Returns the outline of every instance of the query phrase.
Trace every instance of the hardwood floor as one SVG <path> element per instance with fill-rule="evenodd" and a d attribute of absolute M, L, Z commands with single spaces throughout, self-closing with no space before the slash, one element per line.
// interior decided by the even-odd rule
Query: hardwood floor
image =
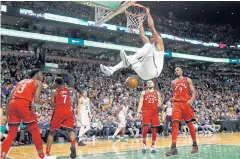
<path fill-rule="evenodd" d="M 87 145 L 83 147 L 77 147 L 77 153 L 78 155 L 89 154 L 96 154 L 108 152 L 116 152 L 136 150 L 141 150 L 142 144 L 142 139 L 129 139 L 127 143 L 122 143 L 118 141 L 114 143 L 110 140 L 97 141 L 93 142 L 91 141 L 87 142 Z M 198 135 L 197 140 L 199 145 L 209 144 L 224 145 L 239 145 L 240 147 L 240 133 L 227 133 L 225 134 L 220 134 L 202 135 Z M 37 158 L 37 154 L 34 145 L 30 145 L 28 146 L 17 146 L 11 147 L 8 157 L 14 159 L 35 159 Z M 70 147 L 70 143 L 66 143 L 62 144 L 55 144 L 52 146 L 51 153 L 52 155 L 60 157 L 63 156 L 68 156 L 70 152 L 69 147 Z M 158 139 L 157 137 L 156 147 L 158 148 L 169 147 L 171 144 L 171 137 L 166 138 L 160 137 Z M 190 145 L 192 144 L 191 137 L 189 136 L 180 136 L 177 141 L 177 146 L 185 146 Z M 151 145 L 151 138 L 148 138 L 147 145 L 149 149 Z M 44 152 L 46 147 L 44 143 Z"/>

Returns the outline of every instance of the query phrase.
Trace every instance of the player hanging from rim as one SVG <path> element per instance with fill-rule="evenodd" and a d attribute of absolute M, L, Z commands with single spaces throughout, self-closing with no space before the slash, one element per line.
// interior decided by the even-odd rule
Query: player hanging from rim
<path fill-rule="evenodd" d="M 145 153 L 146 153 L 146 139 L 149 126 L 150 123 L 152 130 L 152 144 L 150 152 L 153 153 L 155 153 L 156 141 L 157 136 L 156 127 L 159 126 L 158 117 L 158 107 L 161 106 L 161 101 L 162 101 L 160 93 L 156 91 L 154 87 L 154 83 L 152 80 L 148 80 L 147 83 L 147 90 L 143 91 L 142 91 L 139 103 L 137 116 L 139 119 L 141 113 L 142 115 L 142 127 L 143 125 L 142 131 L 143 141 L 142 152 Z"/>
<path fill-rule="evenodd" d="M 61 77 L 57 77 L 54 81 L 53 86 L 54 90 L 52 91 L 51 98 L 51 105 L 54 110 L 53 113 L 50 125 L 50 133 L 47 140 L 46 153 L 47 156 L 50 156 L 50 150 L 53 143 L 54 136 L 56 135 L 56 131 L 61 128 L 66 130 L 68 133 L 69 138 L 71 143 L 71 147 L 70 148 L 71 152 L 70 157 L 72 158 L 76 158 L 75 136 L 74 129 L 74 116 L 72 110 L 70 98 L 70 89 L 74 91 L 73 89 L 64 87 L 64 82 L 62 78 Z"/>
<path fill-rule="evenodd" d="M 163 40 L 159 35 L 156 30 L 154 26 L 154 22 L 151 15 L 148 8 L 147 10 L 146 8 L 146 12 L 148 16 L 148 25 L 151 31 L 152 35 L 150 39 L 144 35 L 144 30 L 143 23 L 141 24 L 139 29 L 140 33 L 140 37 L 142 40 L 144 44 L 144 46 L 137 51 L 134 55 L 127 56 L 124 50 L 120 50 L 120 56 L 122 60 L 122 61 L 113 67 L 108 67 L 101 64 L 100 67 L 101 71 L 108 76 L 110 76 L 116 71 L 120 69 L 129 67 L 129 66 L 144 80 L 149 80 L 158 77 L 161 73 L 163 68 L 164 60 L 164 47 Z"/>
<path fill-rule="evenodd" d="M 179 126 L 179 122 L 181 122 L 184 120 L 188 127 L 193 141 L 192 149 L 191 153 L 197 153 L 198 151 L 198 147 L 196 139 L 196 133 L 192 121 L 195 121 L 194 112 L 192 106 L 193 102 L 196 98 L 196 91 L 191 79 L 183 76 L 183 69 L 179 67 L 175 68 L 175 73 L 177 77 L 176 79 L 172 81 L 173 97 L 172 121 L 172 143 L 170 151 L 165 153 L 167 156 L 178 155 L 178 152 L 176 147 L 176 143 L 178 134 Z"/>
<path fill-rule="evenodd" d="M 116 115 L 115 113 L 118 123 L 118 127 L 112 137 L 112 141 L 115 142 L 116 142 L 116 137 L 120 131 L 122 131 L 121 138 L 120 142 L 127 142 L 126 138 L 124 137 L 125 133 L 126 125 L 126 117 L 129 116 L 129 118 L 133 119 L 132 115 L 129 112 L 129 108 L 128 99 L 126 98 L 123 99 L 124 101 L 118 109 L 117 107 L 116 113 Z"/>

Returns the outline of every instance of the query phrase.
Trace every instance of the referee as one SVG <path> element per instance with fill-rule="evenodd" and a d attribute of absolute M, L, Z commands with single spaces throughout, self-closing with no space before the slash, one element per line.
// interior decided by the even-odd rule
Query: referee
<path fill-rule="evenodd" d="M 172 105 L 170 101 L 168 101 L 167 104 L 168 105 L 164 108 L 163 113 L 163 117 L 165 125 L 164 126 L 164 135 L 166 138 L 169 134 L 169 130 L 168 132 L 169 128 L 169 125 L 172 120 Z"/>

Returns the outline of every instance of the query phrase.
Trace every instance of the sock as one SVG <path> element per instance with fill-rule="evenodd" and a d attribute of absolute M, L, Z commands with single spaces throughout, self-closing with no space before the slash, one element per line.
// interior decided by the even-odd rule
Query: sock
<path fill-rule="evenodd" d="M 156 145 L 155 144 L 155 143 L 157 136 L 156 127 L 152 128 L 152 146 Z"/>
<path fill-rule="evenodd" d="M 114 134 L 113 133 L 113 137 L 116 137 L 121 130 L 121 128 L 117 128 Z"/>
<path fill-rule="evenodd" d="M 172 145 L 175 145 L 176 146 L 177 137 L 178 135 L 179 123 L 177 122 L 173 122 L 172 125 Z"/>
<path fill-rule="evenodd" d="M 146 144 L 146 139 L 148 130 L 148 126 L 144 126 L 143 129 L 143 135 L 142 133 L 143 139 L 143 144 L 147 145 Z"/>
<path fill-rule="evenodd" d="M 44 159 L 45 155 L 43 152 L 40 154 L 37 155 L 42 159 Z"/>
<path fill-rule="evenodd" d="M 112 67 L 111 68 L 114 72 L 120 69 L 124 68 L 124 65 L 122 61 L 120 62 L 116 65 Z"/>
<path fill-rule="evenodd" d="M 50 149 L 52 149 L 47 147 L 46 150 L 46 155 L 50 155 Z"/>
<path fill-rule="evenodd" d="M 1 158 L 5 158 L 9 150 L 11 145 L 12 145 L 12 142 L 16 135 L 18 130 L 18 126 L 9 126 L 9 130 L 8 135 L 4 140 L 2 143 L 1 150 Z"/>
<path fill-rule="evenodd" d="M 187 124 L 192 138 L 193 144 L 193 145 L 197 145 L 196 138 L 196 134 L 195 129 L 192 122 L 188 122 Z"/>
<path fill-rule="evenodd" d="M 73 139 L 70 141 L 72 146 L 75 146 L 75 139 Z"/>

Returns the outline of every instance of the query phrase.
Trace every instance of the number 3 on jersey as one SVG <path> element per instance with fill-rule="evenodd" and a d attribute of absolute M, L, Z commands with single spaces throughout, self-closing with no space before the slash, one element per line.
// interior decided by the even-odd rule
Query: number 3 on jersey
<path fill-rule="evenodd" d="M 21 85 L 20 90 L 17 91 L 17 93 L 21 93 L 25 90 L 24 89 L 27 84 L 27 82 L 22 84 Z"/>

